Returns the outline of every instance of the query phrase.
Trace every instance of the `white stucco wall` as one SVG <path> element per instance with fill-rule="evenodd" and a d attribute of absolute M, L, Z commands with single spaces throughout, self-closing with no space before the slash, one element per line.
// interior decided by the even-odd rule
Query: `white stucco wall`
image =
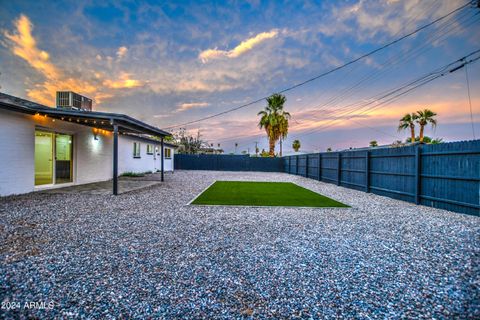
<path fill-rule="evenodd" d="M 55 120 L 38 116 L 32 116 L 0 109 L 0 196 L 25 193 L 35 191 L 34 180 L 35 175 L 34 168 L 35 130 L 43 130 L 73 135 L 73 184 L 81 184 L 112 179 L 112 133 L 98 134 L 98 140 L 94 139 L 92 128 L 65 121 Z M 62 187 L 59 183 L 56 187 Z"/>
<path fill-rule="evenodd" d="M 97 133 L 97 140 L 94 139 L 93 129 L 73 122 L 58 120 L 54 121 L 47 117 L 26 115 L 19 113 L 0 109 L 0 196 L 32 192 L 45 186 L 35 187 L 35 166 L 34 161 L 35 139 L 35 130 L 43 130 L 73 135 L 73 184 L 81 184 L 108 180 L 112 178 L 113 155 L 113 140 L 112 133 Z M 155 172 L 161 168 L 160 155 L 151 155 L 146 153 L 148 144 L 156 144 L 145 140 L 119 135 L 119 174 L 127 171 L 138 172 L 150 171 Z M 141 158 L 137 159 L 133 158 L 133 141 L 141 142 Z M 165 171 L 173 171 L 173 147 L 172 149 L 172 159 L 165 159 Z M 52 187 L 61 187 L 65 185 L 59 184 Z M 160 153 L 160 143 L 158 143 L 158 153 Z"/>
<path fill-rule="evenodd" d="M 119 138 L 119 174 L 126 172 L 142 173 L 148 171 L 156 172 L 161 170 L 161 161 L 160 150 L 161 146 L 160 142 L 152 142 L 130 136 L 120 135 Z M 170 148 L 172 157 L 164 160 L 164 167 L 165 171 L 173 171 L 173 155 L 174 151 L 173 148 L 165 146 L 165 148 Z M 133 146 L 134 142 L 140 143 L 140 158 L 133 158 Z M 148 144 L 152 145 L 155 154 L 147 154 L 147 146 Z"/>
<path fill-rule="evenodd" d="M 155 172 L 154 158 L 154 154 L 147 154 L 147 144 L 151 144 L 144 141 L 127 136 L 123 135 L 119 135 L 119 149 L 118 153 L 119 159 L 119 174 L 126 172 L 133 172 L 140 173 L 148 171 Z M 133 153 L 133 148 L 134 142 L 140 143 L 140 158 L 134 158 Z"/>
<path fill-rule="evenodd" d="M 34 133 L 35 127 L 28 117 L 19 113 L 0 110 L 0 195 L 19 194 L 33 191 L 34 181 Z"/>

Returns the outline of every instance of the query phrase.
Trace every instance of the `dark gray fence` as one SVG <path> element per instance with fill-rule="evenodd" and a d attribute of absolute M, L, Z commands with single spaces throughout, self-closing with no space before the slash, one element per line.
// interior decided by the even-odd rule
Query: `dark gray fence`
<path fill-rule="evenodd" d="M 180 170 L 209 170 L 232 171 L 253 171 L 276 172 L 283 172 L 283 158 L 273 158 L 251 157 L 247 155 L 196 155 L 176 154 L 174 157 L 174 168 Z"/>
<path fill-rule="evenodd" d="M 462 142 L 446 143 L 435 145 L 419 145 L 396 148 L 372 149 L 361 151 L 332 152 L 284 157 L 284 171 L 290 173 L 347 187 L 420 204 L 480 216 L 480 140 Z"/>

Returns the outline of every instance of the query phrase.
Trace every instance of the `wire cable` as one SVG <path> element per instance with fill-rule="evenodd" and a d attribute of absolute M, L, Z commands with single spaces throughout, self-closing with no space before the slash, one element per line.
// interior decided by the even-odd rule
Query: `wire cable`
<path fill-rule="evenodd" d="M 408 33 L 403 36 L 392 41 L 380 47 L 362 55 L 348 62 L 320 74 L 316 76 L 276 92 L 280 94 L 290 91 L 333 73 L 355 63 L 391 46 L 407 38 L 412 36 L 421 31 L 450 16 L 471 4 L 471 0 L 463 5 L 448 13 L 418 28 L 413 31 Z M 166 130 L 182 126 L 184 126 L 214 118 L 252 105 L 267 99 L 270 96 L 266 96 L 250 102 L 218 113 L 180 124 L 170 126 L 163 128 Z"/>
<path fill-rule="evenodd" d="M 465 72 L 467 88 L 468 98 L 469 102 L 469 106 L 471 125 L 473 138 L 474 140 L 476 139 L 474 123 L 472 106 L 471 99 L 470 89 L 469 78 L 467 67 L 467 65 L 465 65 Z"/>

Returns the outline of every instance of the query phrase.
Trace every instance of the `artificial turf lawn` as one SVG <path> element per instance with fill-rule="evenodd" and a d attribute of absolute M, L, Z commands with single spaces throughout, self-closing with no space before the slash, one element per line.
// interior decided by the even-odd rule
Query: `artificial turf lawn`
<path fill-rule="evenodd" d="M 205 205 L 229 205 L 252 206 L 277 206 L 300 207 L 349 207 L 344 204 L 289 182 L 256 182 L 234 181 L 217 181 L 193 201 L 192 204 Z"/>

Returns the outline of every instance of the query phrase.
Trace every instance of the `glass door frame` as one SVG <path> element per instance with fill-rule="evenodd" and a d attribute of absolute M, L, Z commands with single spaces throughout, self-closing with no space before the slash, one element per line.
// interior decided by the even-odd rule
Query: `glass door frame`
<path fill-rule="evenodd" d="M 38 132 L 52 133 L 52 183 L 48 184 L 36 185 L 34 181 L 34 188 L 35 190 L 52 188 L 56 187 L 73 185 L 75 183 L 76 177 L 75 163 L 74 162 L 76 157 L 75 146 L 75 136 L 73 132 L 68 132 L 56 130 L 39 126 L 36 126 L 34 130 L 34 135 Z M 71 181 L 63 183 L 56 183 L 56 134 L 69 135 L 72 140 L 70 168 L 71 172 Z M 35 142 L 34 144 L 34 158 L 35 156 Z M 35 169 L 34 171 L 34 179 L 35 177 Z"/>
<path fill-rule="evenodd" d="M 58 132 L 54 132 L 54 158 L 53 156 L 54 164 L 54 180 L 53 184 L 56 185 L 63 185 L 71 183 L 73 183 L 74 179 L 73 170 L 73 157 L 74 141 L 73 134 L 64 133 Z M 69 159 L 70 157 L 69 165 L 70 181 L 62 182 L 57 182 L 57 161 L 59 161 L 57 158 L 57 139 L 59 135 L 67 136 L 70 137 L 70 143 L 69 141 L 70 146 Z"/>

